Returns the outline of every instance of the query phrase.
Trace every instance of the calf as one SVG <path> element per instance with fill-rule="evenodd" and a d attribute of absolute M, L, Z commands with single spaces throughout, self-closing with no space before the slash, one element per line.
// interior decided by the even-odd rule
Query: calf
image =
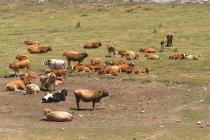
<path fill-rule="evenodd" d="M 185 54 L 177 53 L 171 56 L 169 56 L 169 59 L 172 60 L 178 60 L 185 59 Z"/>
<path fill-rule="evenodd" d="M 92 102 L 92 110 L 94 110 L 95 104 L 95 103 L 100 102 L 101 99 L 110 95 L 109 94 L 107 91 L 103 90 L 88 90 L 80 89 L 76 89 L 74 92 L 75 97 L 77 106 L 77 109 L 80 110 L 80 105 L 79 107 L 80 100 L 84 101 L 85 102 Z"/>
<path fill-rule="evenodd" d="M 66 99 L 66 98 L 68 91 L 67 89 L 64 89 L 59 92 L 53 93 L 47 93 L 42 99 L 42 103 L 56 102 L 65 101 Z"/>

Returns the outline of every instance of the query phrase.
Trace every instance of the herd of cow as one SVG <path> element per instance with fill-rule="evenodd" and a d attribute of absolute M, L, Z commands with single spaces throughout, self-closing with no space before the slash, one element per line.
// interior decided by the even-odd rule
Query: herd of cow
<path fill-rule="evenodd" d="M 16 56 L 15 61 L 9 65 L 9 69 L 14 70 L 16 76 L 20 77 L 20 79 L 12 81 L 6 85 L 6 90 L 13 91 L 19 91 L 24 92 L 28 94 L 35 94 L 40 92 L 40 90 L 45 91 L 49 91 L 53 88 L 54 92 L 56 86 L 62 84 L 65 80 L 69 72 L 96 72 L 101 75 L 110 75 L 117 76 L 120 72 L 130 73 L 134 72 L 136 74 L 142 73 L 149 74 L 149 68 L 145 67 L 136 67 L 134 63 L 129 62 L 129 60 L 138 59 L 140 58 L 139 54 L 131 50 L 121 51 L 123 50 L 117 50 L 112 44 L 108 44 L 107 47 L 108 53 L 107 57 L 115 57 L 115 55 L 119 55 L 126 58 L 126 60 L 107 60 L 103 62 L 100 58 L 92 58 L 90 64 L 81 64 L 82 61 L 89 56 L 87 52 L 67 51 L 63 53 L 63 56 L 67 58 L 68 66 L 67 68 L 65 60 L 53 59 L 47 59 L 43 60 L 43 65 L 47 65 L 49 69 L 45 73 L 39 74 L 31 71 L 31 62 L 28 56 L 22 55 Z M 95 106 L 95 103 L 99 102 L 103 98 L 109 96 L 109 93 L 105 90 L 97 90 L 79 89 L 75 89 L 74 92 L 77 107 L 78 111 L 80 108 L 79 104 L 80 100 L 87 102 L 92 102 L 92 110 Z M 48 120 L 63 121 L 72 120 L 72 115 L 66 112 L 58 111 L 53 111 L 49 109 L 45 109 L 44 113 Z M 48 51 L 52 51 L 52 47 L 42 47 L 38 41 L 32 41 L 28 40 L 23 42 L 27 45 L 28 52 L 32 54 L 43 53 L 47 53 Z M 68 91 L 67 89 L 62 89 L 64 90 L 54 93 L 47 93 L 42 99 L 42 103 L 65 101 Z M 141 48 L 139 51 L 144 53 L 146 58 L 152 60 L 159 60 L 160 58 L 156 53 L 156 49 L 152 48 Z M 174 60 L 189 59 L 193 59 L 197 60 L 199 57 L 199 55 L 189 55 L 183 54 L 176 52 L 173 56 L 169 56 L 169 59 Z M 165 47 L 172 47 L 174 34 L 169 32 L 166 37 L 167 44 L 164 46 L 165 41 L 161 41 L 161 46 L 160 51 L 164 51 Z M 94 42 L 88 42 L 82 47 L 85 49 L 90 49 L 99 48 L 103 44 L 99 41 Z M 40 86 L 34 84 L 32 80 L 37 78 L 39 76 L 40 78 Z M 26 68 L 27 72 L 24 74 L 19 75 L 19 70 Z M 79 63 L 71 66 L 71 61 L 76 61 Z"/>

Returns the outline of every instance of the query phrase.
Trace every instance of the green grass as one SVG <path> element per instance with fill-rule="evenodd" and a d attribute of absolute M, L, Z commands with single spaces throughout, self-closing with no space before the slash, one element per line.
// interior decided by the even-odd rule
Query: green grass
<path fill-rule="evenodd" d="M 30 56 L 33 70 L 43 70 L 46 68 L 41 65 L 42 60 L 46 58 L 59 58 L 64 59 L 61 54 L 67 50 L 72 50 L 83 51 L 82 44 L 87 40 L 101 40 L 104 46 L 99 49 L 93 50 L 86 50 L 91 56 L 85 60 L 87 64 L 92 57 L 100 56 L 105 61 L 106 49 L 105 45 L 109 42 L 116 44 L 117 48 L 123 50 L 132 50 L 137 51 L 142 47 L 152 47 L 159 49 L 159 42 L 164 39 L 167 32 L 175 32 L 174 48 L 178 48 L 179 51 L 185 53 L 198 53 L 202 55 L 201 60 L 197 61 L 169 61 L 168 56 L 174 53 L 172 49 L 166 52 L 158 53 L 161 57 L 161 61 L 146 61 L 141 53 L 142 60 L 134 61 L 137 65 L 144 65 L 154 70 L 154 75 L 157 75 L 157 78 L 152 80 L 163 81 L 172 80 L 178 83 L 184 82 L 185 83 L 206 84 L 210 81 L 205 76 L 209 74 L 210 65 L 209 56 L 210 50 L 208 49 L 210 42 L 210 32 L 209 5 L 177 5 L 173 8 L 169 5 L 140 4 L 134 5 L 115 5 L 106 8 L 102 7 L 83 5 L 73 8 L 51 2 L 40 5 L 28 2 L 19 2 L 8 4 L 0 3 L 0 29 L 0 42 L 1 54 L 0 59 L 3 63 L 0 72 L 1 77 L 8 73 L 6 66 L 13 61 L 16 54 L 26 54 Z M 43 45 L 48 44 L 53 47 L 53 51 L 47 54 L 35 55 L 29 55 L 25 47 L 23 41 L 28 39 L 39 40 Z M 81 28 L 75 28 L 75 26 L 79 20 L 81 23 Z M 153 33 L 155 28 L 157 32 Z"/>
<path fill-rule="evenodd" d="M 19 54 L 29 55 L 32 62 L 32 70 L 45 70 L 46 66 L 42 66 L 42 60 L 48 58 L 56 58 L 65 59 L 62 55 L 65 50 L 87 51 L 91 55 L 83 62 L 88 64 L 92 57 L 101 57 L 104 61 L 107 51 L 105 45 L 112 41 L 120 50 L 133 50 L 137 52 L 142 47 L 155 47 L 158 51 L 160 41 L 164 39 L 167 32 L 175 32 L 174 48 L 178 48 L 179 52 L 188 53 L 198 53 L 202 55 L 201 59 L 197 61 L 172 61 L 168 60 L 168 56 L 174 54 L 174 49 L 168 50 L 162 53 L 158 52 L 161 58 L 161 61 L 148 61 L 141 55 L 141 60 L 132 61 L 137 65 L 142 66 L 146 66 L 153 70 L 149 75 L 145 76 L 130 74 L 120 74 L 117 78 L 124 80 L 138 80 L 142 82 L 153 82 L 151 81 L 164 82 L 167 84 L 175 83 L 182 84 L 188 84 L 194 87 L 199 88 L 194 91 L 181 93 L 175 102 L 173 102 L 162 108 L 154 111 L 153 113 L 162 114 L 178 109 L 178 113 L 185 122 L 181 125 L 177 124 L 170 124 L 166 125 L 167 130 L 157 136 L 157 140 L 186 140 L 209 139 L 208 128 L 201 129 L 191 124 L 198 120 L 203 119 L 208 121 L 210 115 L 208 107 L 210 103 L 210 97 L 207 91 L 201 91 L 199 86 L 208 86 L 209 80 L 208 76 L 210 73 L 210 17 L 210 5 L 176 5 L 173 9 L 171 5 L 140 4 L 132 5 L 114 5 L 104 8 L 104 7 L 85 5 L 78 5 L 73 7 L 69 7 L 60 3 L 51 1 L 44 4 L 40 5 L 26 1 L 21 2 L 8 3 L 0 3 L 0 60 L 2 63 L 0 69 L 0 78 L 8 73 L 7 65 L 14 61 L 15 56 Z M 144 138 L 157 130 L 152 126 L 148 128 L 137 129 L 133 128 L 117 129 L 87 129 L 57 130 L 53 129 L 52 131 L 43 129 L 39 130 L 30 130 L 19 133 L 14 133 L 17 139 L 60 139 L 62 135 L 64 139 L 111 139 L 118 140 L 135 138 L 137 139 Z M 43 44 L 48 44 L 53 47 L 53 51 L 46 54 L 28 54 L 26 47 L 23 43 L 24 40 L 37 40 Z M 85 50 L 81 47 L 86 40 L 101 40 L 103 45 L 100 49 L 90 50 Z M 0 139 L 13 139 L 13 135 L 5 133 L 0 133 Z M 129 119 L 138 119 L 142 117 L 135 114 Z M 82 24 L 80 28 L 74 28 L 78 21 Z M 84 74 L 70 74 L 72 76 L 84 76 Z M 201 99 L 205 99 L 204 103 L 196 103 Z M 95 74 L 85 74 L 87 76 L 95 76 Z M 103 120 L 99 117 L 98 124 Z M 56 130 L 56 136 L 52 134 Z M 153 33 L 154 29 L 158 32 Z"/>

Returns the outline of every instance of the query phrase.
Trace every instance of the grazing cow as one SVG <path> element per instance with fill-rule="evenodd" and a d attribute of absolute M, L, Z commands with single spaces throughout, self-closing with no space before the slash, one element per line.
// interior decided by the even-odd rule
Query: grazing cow
<path fill-rule="evenodd" d="M 135 70 L 135 74 L 144 73 L 149 74 L 149 69 L 145 67 L 139 67 L 139 68 Z"/>
<path fill-rule="evenodd" d="M 156 51 L 156 49 L 152 48 L 140 48 L 140 52 L 147 53 L 155 53 Z"/>
<path fill-rule="evenodd" d="M 31 79 L 27 76 L 23 76 L 19 79 L 21 80 L 18 80 L 12 81 L 6 85 L 6 89 L 10 91 L 20 91 L 25 90 L 26 86 L 26 85 L 31 84 Z"/>
<path fill-rule="evenodd" d="M 165 42 L 167 43 L 166 46 L 167 47 L 172 47 L 173 45 L 173 40 L 174 34 L 172 33 L 168 33 L 166 36 L 167 41 Z"/>
<path fill-rule="evenodd" d="M 85 44 L 84 44 L 83 48 L 88 49 L 94 48 L 98 48 L 103 45 L 102 44 L 100 41 L 95 41 L 97 42 L 88 42 Z"/>
<path fill-rule="evenodd" d="M 43 61 L 43 65 L 47 65 L 49 68 L 50 69 L 61 69 L 65 68 L 65 60 L 53 59 L 46 59 Z"/>
<path fill-rule="evenodd" d="M 95 103 L 100 102 L 101 99 L 110 95 L 109 94 L 107 91 L 103 90 L 90 90 L 80 89 L 76 89 L 74 92 L 75 97 L 77 106 L 77 109 L 80 110 L 80 108 L 79 104 L 80 100 L 84 101 L 85 102 L 92 102 L 92 110 L 94 110 L 95 104 Z"/>
<path fill-rule="evenodd" d="M 26 93 L 29 94 L 36 94 L 40 92 L 40 89 L 38 85 L 34 84 L 29 84 L 27 85 L 26 86 Z"/>
<path fill-rule="evenodd" d="M 8 68 L 14 70 L 15 72 L 15 76 L 18 76 L 19 78 L 19 69 L 23 69 L 26 68 L 28 72 L 30 69 L 31 63 L 29 59 L 25 59 L 25 60 L 18 61 L 12 62 L 14 63 L 9 64 Z"/>
<path fill-rule="evenodd" d="M 92 58 L 91 61 L 91 65 L 99 65 L 101 63 L 101 59 L 97 57 L 96 58 Z"/>
<path fill-rule="evenodd" d="M 41 85 L 41 90 L 47 90 L 48 91 L 53 84 L 54 90 L 55 92 L 55 82 L 57 79 L 56 75 L 55 74 L 51 72 L 52 73 L 49 73 L 45 75 L 41 75 L 40 79 Z"/>
<path fill-rule="evenodd" d="M 70 68 L 70 65 L 71 61 L 78 61 L 79 65 L 87 56 L 88 58 L 88 54 L 86 52 L 82 53 L 77 53 L 74 51 L 67 51 L 69 52 L 64 52 L 63 57 L 64 55 L 67 59 L 69 68 Z"/>
<path fill-rule="evenodd" d="M 149 60 L 159 60 L 161 58 L 157 55 L 155 54 L 145 54 L 145 57 Z"/>
<path fill-rule="evenodd" d="M 112 53 L 114 57 L 116 55 L 116 51 L 115 47 L 111 44 L 109 44 L 107 45 L 108 53 L 109 57 L 111 57 Z"/>
<path fill-rule="evenodd" d="M 53 93 L 47 93 L 42 99 L 42 103 L 56 102 L 65 101 L 66 99 L 66 98 L 68 91 L 67 89 L 63 89 L 59 92 Z"/>
<path fill-rule="evenodd" d="M 138 59 L 139 57 L 139 55 L 133 51 L 118 51 L 118 54 L 122 56 L 121 57 L 125 56 L 128 60 L 134 59 Z"/>
<path fill-rule="evenodd" d="M 175 55 L 169 56 L 170 61 L 171 60 L 178 60 L 185 59 L 185 54 L 177 53 L 173 54 Z"/>
<path fill-rule="evenodd" d="M 52 111 L 51 109 L 47 108 L 43 110 L 44 114 L 46 117 L 45 119 L 44 117 L 44 120 L 49 121 L 61 122 L 72 121 L 73 117 L 73 113 L 71 114 L 67 112 L 63 111 Z"/>

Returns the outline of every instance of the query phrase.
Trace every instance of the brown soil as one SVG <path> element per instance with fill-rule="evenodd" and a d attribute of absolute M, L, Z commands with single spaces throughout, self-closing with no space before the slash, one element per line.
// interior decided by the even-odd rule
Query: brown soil
<path fill-rule="evenodd" d="M 41 99 L 45 93 L 43 92 L 36 95 L 25 95 L 19 92 L 13 92 L 5 91 L 5 84 L 14 79 L 15 78 L 0 79 L 0 132 L 8 131 L 23 130 L 30 128 L 81 128 L 98 127 L 102 128 L 125 127 L 133 127 L 146 126 L 150 123 L 154 124 L 159 122 L 161 118 L 154 115 L 146 115 L 148 111 L 157 109 L 167 103 L 171 101 L 176 99 L 176 95 L 180 91 L 175 88 L 170 88 L 158 83 L 151 82 L 149 83 L 143 83 L 140 81 L 127 81 L 117 78 L 112 79 L 104 78 L 99 79 L 95 78 L 81 77 L 78 76 L 74 77 L 70 77 L 63 85 L 58 86 L 56 90 L 60 90 L 64 88 L 70 89 L 66 101 L 57 103 L 51 103 L 45 104 L 41 103 Z M 88 110 L 92 108 L 92 103 L 87 103 L 81 102 L 80 107 L 85 110 L 79 111 L 75 110 L 76 108 L 75 99 L 72 91 L 77 88 L 92 89 L 105 89 L 110 92 L 110 96 L 104 99 L 99 103 L 97 103 L 94 111 Z M 64 122 L 60 123 L 56 122 L 47 122 L 39 119 L 44 117 L 42 111 L 46 106 L 54 110 L 61 110 L 70 112 L 74 111 L 74 120 L 71 122 Z M 143 109 L 146 113 L 140 113 Z"/>

